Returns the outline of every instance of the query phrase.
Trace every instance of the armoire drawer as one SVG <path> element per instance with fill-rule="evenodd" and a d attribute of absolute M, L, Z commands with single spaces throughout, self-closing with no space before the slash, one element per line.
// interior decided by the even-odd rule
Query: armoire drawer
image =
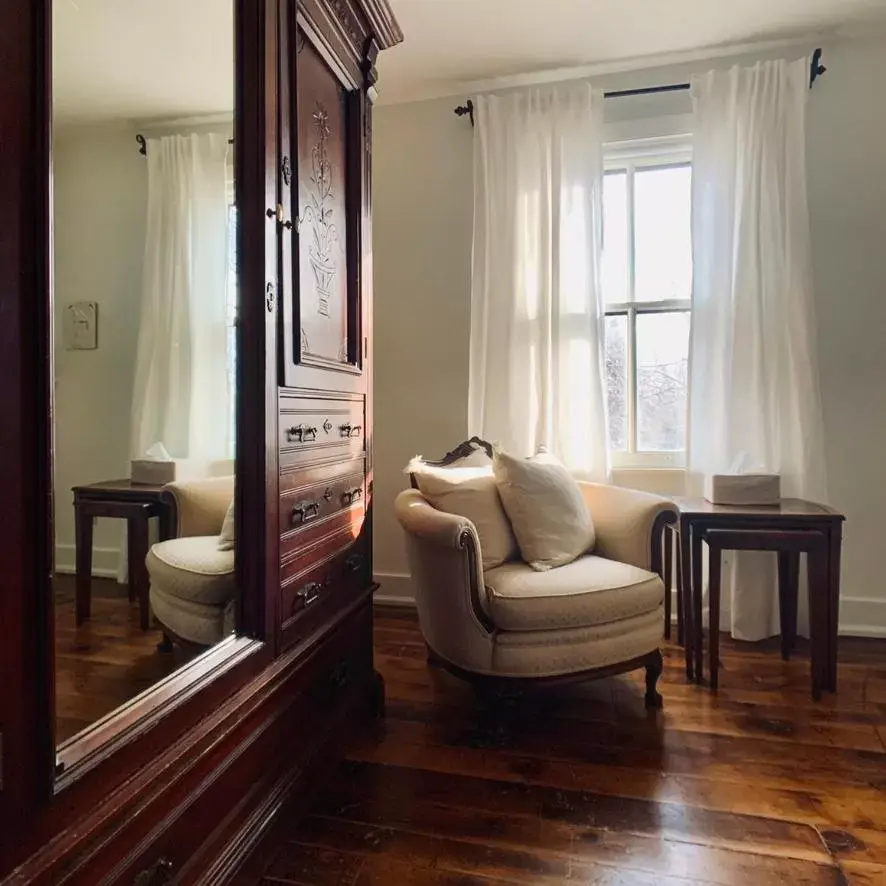
<path fill-rule="evenodd" d="M 313 630 L 354 599 L 355 595 L 370 585 L 369 560 L 364 539 L 355 539 L 346 529 L 310 546 L 282 562 L 281 575 L 280 624 L 285 645 Z"/>
<path fill-rule="evenodd" d="M 343 458 L 359 456 L 365 450 L 365 429 L 364 402 L 362 397 L 353 400 L 285 397 L 281 396 L 278 433 L 280 454 L 279 460 L 281 469 L 324 458 Z"/>
<path fill-rule="evenodd" d="M 365 481 L 365 463 L 363 459 L 356 459 L 345 463 L 284 473 L 280 479 L 279 527 L 281 535 L 302 532 L 310 526 L 325 523 L 336 514 L 355 506 L 363 506 L 366 494 Z"/>

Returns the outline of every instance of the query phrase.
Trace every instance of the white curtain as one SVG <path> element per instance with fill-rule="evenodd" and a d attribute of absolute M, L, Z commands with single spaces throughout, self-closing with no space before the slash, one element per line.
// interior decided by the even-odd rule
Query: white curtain
<path fill-rule="evenodd" d="M 809 86 L 809 61 L 803 58 L 795 62 L 775 61 L 698 76 L 691 81 L 695 116 L 693 166 L 693 253 L 694 273 L 690 371 L 689 458 L 691 492 L 698 493 L 704 474 L 734 468 L 781 473 L 782 495 L 822 501 L 826 497 L 822 426 L 816 350 L 805 165 L 805 112 Z M 758 640 L 778 633 L 775 554 L 731 554 L 732 568 L 724 570 L 723 628 L 739 639 Z M 807 616 L 801 611 L 801 630 Z"/>
<path fill-rule="evenodd" d="M 474 224 L 469 402 L 469 432 L 500 442 L 513 453 L 529 455 L 542 444 L 558 454 L 567 464 L 591 476 L 603 478 L 607 472 L 603 345 L 604 317 L 600 287 L 602 228 L 602 98 L 586 83 L 474 97 L 476 121 L 474 140 Z"/>
<path fill-rule="evenodd" d="M 147 141 L 148 203 L 140 321 L 132 415 L 132 453 L 137 456 L 156 443 L 162 443 L 172 456 L 208 463 L 230 457 L 230 400 L 227 365 L 228 201 L 226 179 L 227 138 L 221 134 L 171 135 Z"/>

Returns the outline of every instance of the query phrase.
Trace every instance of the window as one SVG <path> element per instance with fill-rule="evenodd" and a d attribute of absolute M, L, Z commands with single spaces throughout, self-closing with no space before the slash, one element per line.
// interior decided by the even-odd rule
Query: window
<path fill-rule="evenodd" d="M 613 466 L 682 466 L 685 462 L 691 279 L 691 159 L 687 146 L 652 151 L 636 145 L 608 150 L 604 191 L 604 243 L 602 281 L 605 306 L 605 355 L 610 449 Z"/>

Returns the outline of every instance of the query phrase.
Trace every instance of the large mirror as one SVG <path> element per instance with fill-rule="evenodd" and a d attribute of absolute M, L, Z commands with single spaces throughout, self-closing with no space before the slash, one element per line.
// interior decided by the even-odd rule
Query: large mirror
<path fill-rule="evenodd" d="M 77 761 L 79 749 L 112 731 L 120 707 L 144 704 L 150 690 L 230 635 L 236 628 L 237 590 L 234 571 L 235 335 L 238 299 L 235 236 L 237 218 L 234 194 L 234 29 L 232 0 L 53 0 L 53 91 L 54 573 L 56 739 L 59 770 Z"/>

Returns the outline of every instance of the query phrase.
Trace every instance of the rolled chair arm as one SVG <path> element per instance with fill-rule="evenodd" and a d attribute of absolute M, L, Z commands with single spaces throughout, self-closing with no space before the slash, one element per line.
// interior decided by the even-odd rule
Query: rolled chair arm
<path fill-rule="evenodd" d="M 677 521 L 677 508 L 673 502 L 661 496 L 615 486 L 580 481 L 580 486 L 594 522 L 596 533 L 595 554 L 662 574 L 662 537 L 664 526 Z"/>
<path fill-rule="evenodd" d="M 439 511 L 432 507 L 418 490 L 411 489 L 400 493 L 395 502 L 395 513 L 406 534 L 406 545 L 422 633 L 430 648 L 441 657 L 463 668 L 483 673 L 491 671 L 493 624 L 485 609 L 485 595 L 479 541 L 471 520 Z"/>
<path fill-rule="evenodd" d="M 174 504 L 176 515 L 176 537 L 190 537 L 216 535 L 220 533 L 225 516 L 234 494 L 234 476 L 228 476 L 175 481 L 165 485 L 163 495 Z"/>

